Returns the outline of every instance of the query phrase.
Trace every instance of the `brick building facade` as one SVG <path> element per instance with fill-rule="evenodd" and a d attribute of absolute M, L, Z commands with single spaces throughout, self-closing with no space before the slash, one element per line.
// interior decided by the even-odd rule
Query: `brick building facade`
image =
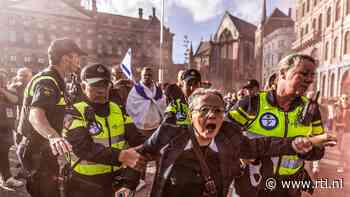
<path fill-rule="evenodd" d="M 350 66 L 350 0 L 298 0 L 296 7 L 296 28 L 297 38 L 293 45 L 293 49 L 299 52 L 310 54 L 319 61 L 319 67 L 317 75 L 317 89 L 321 90 L 321 95 L 324 97 L 334 97 L 346 92 L 347 90 L 343 86 L 344 77 L 349 70 Z"/>
<path fill-rule="evenodd" d="M 92 0 L 92 9 L 86 9 L 82 7 L 79 0 L 23 0 L 16 3 L 6 0 L 2 0 L 0 7 L 0 50 L 0 64 L 5 67 L 13 71 L 23 66 L 27 66 L 32 68 L 37 71 L 48 64 L 47 55 L 47 49 L 51 41 L 56 38 L 63 37 L 69 37 L 75 40 L 89 56 L 83 60 L 83 64 L 94 62 L 99 62 L 109 65 L 117 64 L 121 62 L 128 48 L 132 48 L 132 65 L 134 76 L 138 79 L 142 67 L 147 66 L 153 67 L 156 74 L 159 67 L 160 61 L 159 53 L 160 47 L 160 21 L 156 16 L 155 9 L 153 9 L 153 14 L 146 19 L 143 15 L 143 10 L 139 8 L 139 18 L 129 17 L 119 15 L 104 13 L 99 11 L 95 0 Z M 164 27 L 164 37 L 163 60 L 165 67 L 172 67 L 172 61 L 173 35 L 168 28 Z M 175 80 L 171 78 L 165 78 L 166 81 Z M 164 74 L 172 78 L 172 75 Z"/>
<path fill-rule="evenodd" d="M 203 79 L 212 83 L 213 87 L 226 91 L 231 91 L 240 89 L 245 82 L 249 79 L 258 77 L 254 61 L 254 34 L 256 30 L 256 26 L 234 16 L 227 12 L 226 12 L 222 19 L 215 36 L 208 41 L 201 41 L 197 49 L 194 54 L 192 62 L 196 68 L 200 70 L 203 75 Z"/>

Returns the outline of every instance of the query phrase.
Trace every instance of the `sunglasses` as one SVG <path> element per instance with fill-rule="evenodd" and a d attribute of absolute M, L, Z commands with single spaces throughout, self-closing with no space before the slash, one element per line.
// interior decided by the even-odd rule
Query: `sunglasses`
<path fill-rule="evenodd" d="M 204 106 L 202 107 L 198 108 L 200 109 L 195 109 L 192 111 L 198 112 L 201 117 L 206 116 L 210 113 L 208 112 L 212 112 L 215 115 L 222 115 L 224 112 L 224 108 L 215 107 Z"/>

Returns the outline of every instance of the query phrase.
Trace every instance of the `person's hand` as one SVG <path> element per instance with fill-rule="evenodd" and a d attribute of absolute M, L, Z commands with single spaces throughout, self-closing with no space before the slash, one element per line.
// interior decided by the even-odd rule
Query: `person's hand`
<path fill-rule="evenodd" d="M 122 188 L 120 189 L 116 192 L 115 193 L 115 197 L 132 197 L 132 193 L 130 189 L 126 188 Z"/>
<path fill-rule="evenodd" d="M 72 147 L 68 141 L 65 138 L 61 137 L 49 137 L 49 142 L 52 153 L 56 156 L 57 155 L 64 155 L 64 154 L 69 152 L 72 151 Z"/>
<path fill-rule="evenodd" d="M 299 137 L 295 138 L 292 142 L 292 146 L 295 151 L 300 154 L 305 154 L 312 150 L 313 146 L 312 142 L 306 137 Z"/>
<path fill-rule="evenodd" d="M 337 144 L 337 139 L 336 134 L 324 133 L 325 134 L 317 135 L 313 136 L 309 138 L 309 139 L 313 145 L 318 145 L 329 146 L 333 146 Z"/>
<path fill-rule="evenodd" d="M 135 148 L 131 148 L 123 150 L 122 150 L 119 155 L 119 156 L 118 160 L 124 165 L 126 166 L 134 169 L 141 172 L 143 171 L 146 165 L 146 158 L 141 155 L 141 154 L 137 152 Z"/>

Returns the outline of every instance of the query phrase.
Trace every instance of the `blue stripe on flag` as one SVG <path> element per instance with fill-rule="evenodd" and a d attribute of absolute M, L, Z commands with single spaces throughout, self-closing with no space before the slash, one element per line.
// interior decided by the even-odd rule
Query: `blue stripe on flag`
<path fill-rule="evenodd" d="M 127 73 L 130 78 L 131 74 L 131 73 L 128 69 L 123 63 L 122 66 L 122 67 L 126 73 Z"/>

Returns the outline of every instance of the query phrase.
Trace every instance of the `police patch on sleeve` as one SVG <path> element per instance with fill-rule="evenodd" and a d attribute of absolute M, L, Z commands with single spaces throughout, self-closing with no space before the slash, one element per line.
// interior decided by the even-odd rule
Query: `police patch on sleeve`
<path fill-rule="evenodd" d="M 275 128 L 278 124 L 278 120 L 276 116 L 273 114 L 268 112 L 266 113 L 265 113 L 261 116 L 259 122 L 260 120 L 260 125 L 267 130 L 271 130 Z"/>

